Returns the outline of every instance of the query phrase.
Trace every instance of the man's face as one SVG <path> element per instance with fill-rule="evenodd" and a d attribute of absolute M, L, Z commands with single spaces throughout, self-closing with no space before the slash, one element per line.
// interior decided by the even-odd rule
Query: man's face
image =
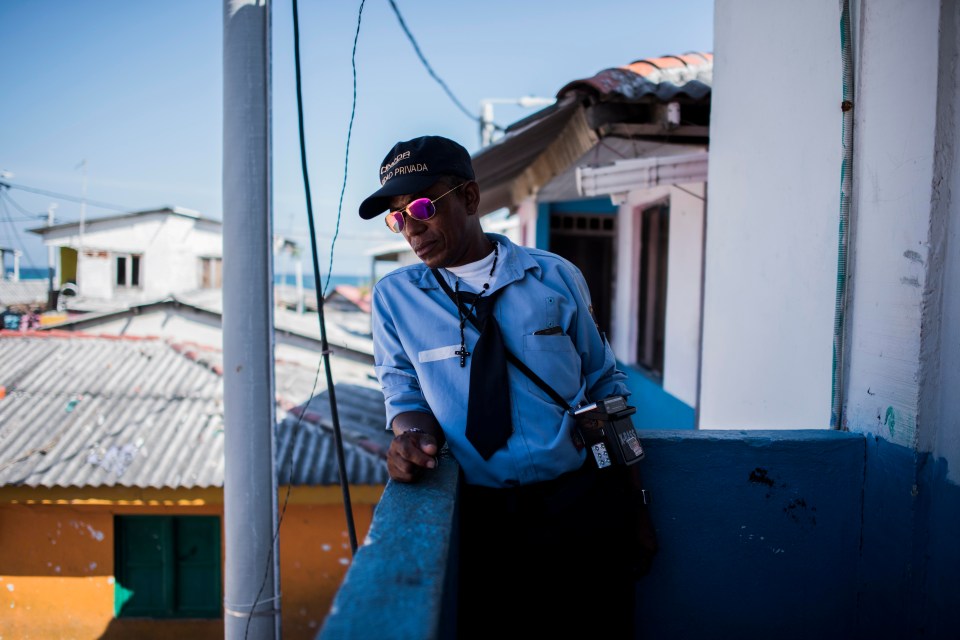
<path fill-rule="evenodd" d="M 430 220 L 422 221 L 405 214 L 402 234 L 419 259 L 431 268 L 439 268 L 457 266 L 465 263 L 464 257 L 469 248 L 467 225 L 468 214 L 462 189 L 457 189 L 435 202 L 436 213 Z M 417 198 L 425 197 L 434 200 L 458 184 L 441 181 L 421 192 L 392 198 L 390 204 L 390 211 L 398 211 Z"/>

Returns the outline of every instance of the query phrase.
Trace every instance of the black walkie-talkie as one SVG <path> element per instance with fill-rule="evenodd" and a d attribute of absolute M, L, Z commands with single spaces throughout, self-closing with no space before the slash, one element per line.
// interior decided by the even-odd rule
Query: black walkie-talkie
<path fill-rule="evenodd" d="M 597 465 L 600 469 L 616 464 L 631 465 L 643 459 L 644 451 L 630 416 L 636 413 L 636 408 L 627 405 L 625 397 L 617 395 L 609 397 L 591 404 L 585 405 L 574 410 L 573 415 L 577 417 L 580 435 L 585 445 L 590 447 Z"/>

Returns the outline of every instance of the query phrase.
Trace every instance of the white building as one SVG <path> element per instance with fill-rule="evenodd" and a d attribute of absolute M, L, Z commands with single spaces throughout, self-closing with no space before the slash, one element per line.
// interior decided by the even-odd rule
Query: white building
<path fill-rule="evenodd" d="M 191 290 L 220 287 L 222 283 L 222 222 L 204 217 L 194 211 L 177 207 L 165 207 L 88 220 L 84 224 L 73 222 L 30 230 L 42 236 L 45 244 L 58 250 L 55 254 L 55 285 L 61 292 L 73 294 L 86 301 L 127 304 L 158 299 Z"/>

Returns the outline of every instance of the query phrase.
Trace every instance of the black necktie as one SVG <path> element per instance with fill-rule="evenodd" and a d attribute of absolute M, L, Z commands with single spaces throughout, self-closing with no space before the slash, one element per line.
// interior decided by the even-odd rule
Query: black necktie
<path fill-rule="evenodd" d="M 483 295 L 478 299 L 474 310 L 481 329 L 479 338 L 470 357 L 470 378 L 466 432 L 466 436 L 485 460 L 490 458 L 496 451 L 505 445 L 512 432 L 511 410 L 507 363 L 504 345 L 500 329 L 493 312 L 497 292 L 489 296 Z M 473 305 L 467 301 L 464 306 L 468 309 Z"/>

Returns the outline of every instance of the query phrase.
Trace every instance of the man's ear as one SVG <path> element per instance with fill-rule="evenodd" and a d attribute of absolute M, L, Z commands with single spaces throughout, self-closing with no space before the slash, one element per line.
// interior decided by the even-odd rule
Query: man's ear
<path fill-rule="evenodd" d="M 463 191 L 466 210 L 468 215 L 475 215 L 478 210 L 480 201 L 479 184 L 475 181 L 469 181 L 464 184 Z"/>

